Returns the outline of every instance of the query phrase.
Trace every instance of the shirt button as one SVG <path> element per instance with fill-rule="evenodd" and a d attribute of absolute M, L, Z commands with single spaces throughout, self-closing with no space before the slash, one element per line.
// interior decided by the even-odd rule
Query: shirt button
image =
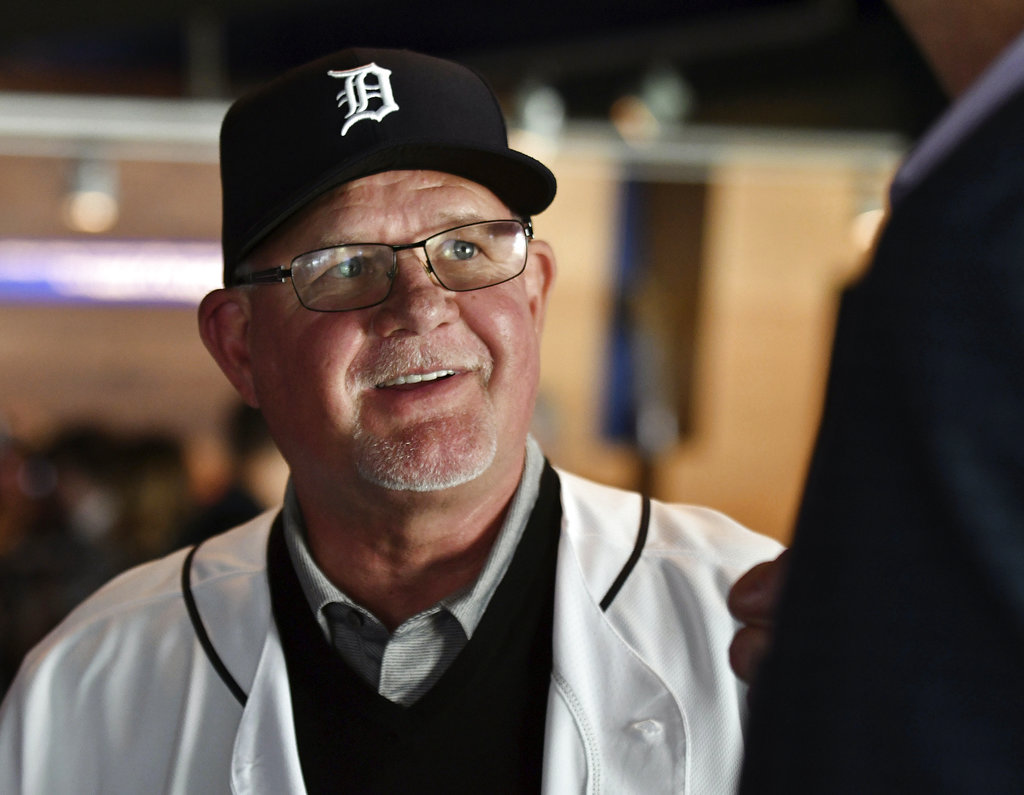
<path fill-rule="evenodd" d="M 663 733 L 663 726 L 661 722 L 653 719 L 644 719 L 630 724 L 629 728 L 640 735 L 646 742 L 654 742 L 658 740 Z"/>
<path fill-rule="evenodd" d="M 362 627 L 364 623 L 363 615 L 355 609 L 350 609 L 346 617 L 347 622 L 351 627 L 356 628 Z"/>

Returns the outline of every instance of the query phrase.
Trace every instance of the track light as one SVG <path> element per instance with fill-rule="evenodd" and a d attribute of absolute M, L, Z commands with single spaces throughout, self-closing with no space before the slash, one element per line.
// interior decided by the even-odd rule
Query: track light
<path fill-rule="evenodd" d="M 116 165 L 108 160 L 95 158 L 83 158 L 76 164 L 71 180 L 71 184 L 64 200 L 63 212 L 65 223 L 74 231 L 96 234 L 108 231 L 116 224 L 119 215 L 118 176 Z"/>

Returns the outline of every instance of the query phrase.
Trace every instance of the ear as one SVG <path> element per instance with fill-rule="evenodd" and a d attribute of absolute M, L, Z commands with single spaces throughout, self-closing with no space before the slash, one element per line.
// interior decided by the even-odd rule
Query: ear
<path fill-rule="evenodd" d="M 248 334 L 251 311 L 248 295 L 242 290 L 229 288 L 214 290 L 201 301 L 198 311 L 199 330 L 202 341 L 214 359 L 245 402 L 254 408 L 258 407 L 252 372 Z"/>
<path fill-rule="evenodd" d="M 539 337 L 542 332 L 549 294 L 554 283 L 557 269 L 555 257 L 552 247 L 544 240 L 532 240 L 529 244 L 527 265 L 524 274 L 531 312 L 534 318 L 535 329 Z"/>

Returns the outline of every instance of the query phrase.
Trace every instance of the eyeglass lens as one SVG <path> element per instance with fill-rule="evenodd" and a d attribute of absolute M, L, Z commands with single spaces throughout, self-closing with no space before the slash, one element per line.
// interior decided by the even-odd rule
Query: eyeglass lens
<path fill-rule="evenodd" d="M 406 246 L 392 246 L 384 244 L 351 244 L 313 251 L 295 258 L 292 263 L 292 281 L 299 299 L 308 308 L 326 311 L 337 311 L 367 307 L 383 301 L 389 293 L 395 270 L 397 251 L 422 246 L 432 270 L 443 287 L 455 291 L 476 290 L 506 281 L 521 273 L 526 262 L 527 238 L 522 225 L 516 221 L 493 221 L 472 224 L 443 231 L 417 244 Z"/>

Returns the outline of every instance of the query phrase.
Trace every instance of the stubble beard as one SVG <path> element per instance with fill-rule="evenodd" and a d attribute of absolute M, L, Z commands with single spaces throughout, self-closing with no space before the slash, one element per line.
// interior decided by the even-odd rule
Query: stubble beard
<path fill-rule="evenodd" d="M 355 438 L 357 446 L 357 471 L 368 482 L 392 490 L 418 492 L 440 491 L 462 485 L 479 477 L 491 466 L 497 454 L 497 436 L 493 417 L 484 419 L 467 413 L 449 416 L 417 424 L 393 436 L 383 437 L 357 431 Z"/>
<path fill-rule="evenodd" d="M 431 416 L 385 435 L 371 432 L 362 421 L 357 421 L 354 433 L 357 473 L 368 482 L 390 490 L 416 492 L 430 492 L 448 489 L 468 483 L 483 474 L 495 460 L 497 453 L 498 426 L 493 407 L 488 399 L 484 411 L 457 411 Z M 396 345 L 386 365 L 380 366 L 368 377 L 368 381 L 379 383 L 406 368 L 425 364 L 431 357 L 424 349 Z M 491 375 L 491 363 L 488 359 L 476 374 L 486 395 L 486 385 Z"/>

